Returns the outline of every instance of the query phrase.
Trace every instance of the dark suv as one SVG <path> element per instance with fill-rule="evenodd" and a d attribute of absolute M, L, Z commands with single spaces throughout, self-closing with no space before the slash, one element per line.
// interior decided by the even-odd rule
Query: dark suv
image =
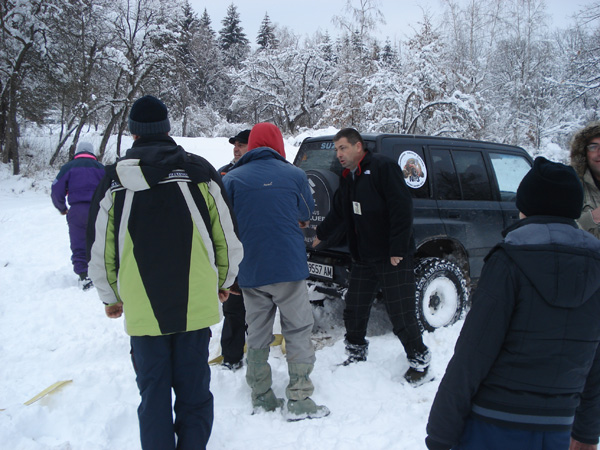
<path fill-rule="evenodd" d="M 488 142 L 424 136 L 388 134 L 362 135 L 366 146 L 370 151 L 387 155 L 400 165 L 413 197 L 414 215 L 414 231 L 417 248 L 415 264 L 417 315 L 422 328 L 430 331 L 456 322 L 468 306 L 470 289 L 480 276 L 484 258 L 491 248 L 502 239 L 501 231 L 519 218 L 515 204 L 516 190 L 521 180 L 531 167 L 533 159 L 523 148 Z M 325 297 L 343 297 L 347 288 L 351 259 L 346 245 L 343 229 L 313 250 L 312 245 L 316 227 L 327 215 L 342 169 L 337 159 L 332 135 L 304 139 L 293 163 L 306 171 L 315 201 L 315 210 L 311 220 L 311 227 L 305 230 L 305 240 L 308 253 L 311 291 L 322 294 L 312 296 L 311 300 L 321 300 Z"/>

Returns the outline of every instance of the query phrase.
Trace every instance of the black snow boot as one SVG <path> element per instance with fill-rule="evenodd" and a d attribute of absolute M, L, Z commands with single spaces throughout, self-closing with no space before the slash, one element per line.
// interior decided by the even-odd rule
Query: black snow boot
<path fill-rule="evenodd" d="M 431 359 L 431 353 L 426 346 L 424 351 L 415 353 L 411 356 L 408 359 L 410 367 L 404 375 L 405 380 L 414 387 L 417 387 L 425 383 L 433 380 L 433 376 L 429 375 L 429 366 Z"/>
<path fill-rule="evenodd" d="M 345 344 L 345 351 L 348 356 L 348 358 L 341 364 L 345 366 L 358 362 L 366 361 L 368 352 L 368 342 L 362 345 L 358 344 L 351 344 L 346 339 Z"/>
<path fill-rule="evenodd" d="M 84 291 L 86 291 L 92 288 L 93 284 L 92 280 L 88 277 L 88 272 L 84 272 L 79 274 L 80 279 L 79 280 L 79 284 L 80 288 Z"/>

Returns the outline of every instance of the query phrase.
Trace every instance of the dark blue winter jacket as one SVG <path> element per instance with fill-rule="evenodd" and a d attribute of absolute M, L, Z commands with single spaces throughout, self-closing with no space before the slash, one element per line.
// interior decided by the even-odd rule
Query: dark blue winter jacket
<path fill-rule="evenodd" d="M 427 428 L 429 449 L 449 449 L 458 443 L 469 415 L 506 427 L 544 431 L 572 431 L 573 437 L 582 443 L 597 443 L 600 430 L 600 242 L 590 234 L 578 228 L 574 221 L 555 217 L 534 216 L 523 220 L 511 227 L 503 243 L 492 250 L 486 262 L 452 358 L 447 368 L 432 407 Z"/>
<path fill-rule="evenodd" d="M 223 182 L 237 218 L 239 233 L 244 249 L 244 257 L 240 266 L 238 277 L 238 285 L 243 288 L 252 288 L 282 282 L 300 281 L 309 276 L 304 238 L 298 222 L 310 219 L 314 206 L 313 200 L 305 173 L 291 164 L 275 150 L 261 146 L 250 151 L 241 158 L 232 170 L 223 177 Z"/>
<path fill-rule="evenodd" d="M 65 164 L 60 170 L 56 178 L 53 182 L 51 190 L 51 196 L 53 204 L 61 213 L 67 211 L 66 200 L 67 195 L 69 204 L 84 203 L 90 203 L 97 187 L 104 175 L 104 166 L 99 162 L 93 154 L 85 151 L 76 154 L 73 160 Z"/>

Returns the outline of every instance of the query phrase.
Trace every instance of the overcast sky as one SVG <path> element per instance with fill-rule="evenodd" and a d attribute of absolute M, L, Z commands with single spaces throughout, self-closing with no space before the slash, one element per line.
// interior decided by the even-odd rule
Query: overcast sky
<path fill-rule="evenodd" d="M 272 23 L 290 28 L 294 33 L 301 36 L 310 35 L 319 29 L 324 32 L 327 28 L 332 37 L 338 35 L 331 20 L 334 16 L 342 14 L 347 0 L 302 0 L 295 2 L 276 0 L 223 0 L 218 2 L 203 0 L 189 0 L 199 16 L 206 9 L 212 21 L 213 28 L 217 33 L 222 27 L 222 21 L 231 2 L 237 7 L 243 29 L 251 43 L 255 43 L 257 32 L 264 17 L 267 12 Z M 413 28 L 418 29 L 417 23 L 423 17 L 422 8 L 427 8 L 434 16 L 443 9 L 441 0 L 379 0 L 380 9 L 386 18 L 386 24 L 381 26 L 382 31 L 377 35 L 382 41 L 389 37 L 391 41 L 404 39 L 406 35 L 411 35 Z M 572 16 L 584 6 L 595 2 L 591 0 L 546 0 L 547 12 L 552 18 L 554 24 L 561 27 L 572 23 Z"/>

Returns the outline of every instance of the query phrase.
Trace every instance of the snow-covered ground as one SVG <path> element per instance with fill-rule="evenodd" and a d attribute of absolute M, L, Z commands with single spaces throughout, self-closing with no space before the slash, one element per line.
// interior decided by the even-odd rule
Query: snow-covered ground
<path fill-rule="evenodd" d="M 129 353 L 129 339 L 124 331 L 122 319 L 108 320 L 95 291 L 82 292 L 72 271 L 66 221 L 51 205 L 49 189 L 54 173 L 35 179 L 11 176 L 9 167 L 0 164 L 0 410 L 0 448 L 15 450 L 133 450 L 140 449 L 137 416 L 139 397 Z M 215 421 L 208 448 L 213 450 L 322 449 L 424 449 L 425 427 L 430 407 L 459 333 L 462 322 L 423 336 L 433 353 L 432 371 L 436 380 L 418 388 L 409 387 L 401 378 L 408 366 L 402 346 L 393 334 L 382 305 L 375 305 L 369 329 L 370 348 L 369 361 L 346 367 L 336 366 L 345 359 L 342 335 L 341 305 L 335 301 L 314 309 L 319 329 L 315 336 L 317 359 L 312 377 L 315 387 L 314 400 L 329 407 L 332 413 L 328 418 L 289 423 L 278 413 L 251 414 L 250 391 L 245 381 L 245 370 L 230 372 L 213 365 L 211 388 L 215 398 Z M 232 147 L 225 138 L 175 138 L 188 151 L 204 156 L 217 168 L 231 160 Z M 276 394 L 283 398 L 288 379 L 285 358 L 279 347 L 273 347 L 270 358 Z M 73 380 L 60 390 L 28 406 L 23 403 L 47 387 L 60 380 Z M 211 358 L 220 355 L 219 343 L 221 328 L 220 324 L 212 328 Z M 293 160 L 299 140 L 285 142 L 288 159 Z"/>

